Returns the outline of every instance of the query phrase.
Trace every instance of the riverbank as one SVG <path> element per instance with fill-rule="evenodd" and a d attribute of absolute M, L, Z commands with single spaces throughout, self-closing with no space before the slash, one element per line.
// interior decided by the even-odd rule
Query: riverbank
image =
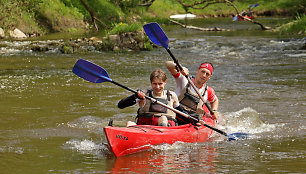
<path fill-rule="evenodd" d="M 101 37 L 107 37 L 111 34 L 120 34 L 119 32 L 113 33 L 115 27 L 120 28 L 121 22 L 129 26 L 138 23 L 140 27 L 145 23 L 155 21 L 161 24 L 171 24 L 167 19 L 170 15 L 190 12 L 197 15 L 198 18 L 227 17 L 231 17 L 235 14 L 235 10 L 226 4 L 222 3 L 211 5 L 204 9 L 200 10 L 189 8 L 185 8 L 175 0 L 156 0 L 148 7 L 140 7 L 137 0 L 133 3 L 129 1 L 125 2 L 118 1 L 114 2 L 108 2 L 102 1 L 98 3 L 84 1 L 85 5 L 78 0 L 35 0 L 13 1 L 4 0 L 0 2 L 2 13 L 2 18 L 0 18 L 0 39 L 25 39 L 31 37 L 37 37 L 53 33 L 68 33 L 72 35 L 76 33 L 94 33 L 98 30 L 104 33 Z M 274 2 L 257 1 L 260 5 L 253 9 L 256 16 L 284 16 L 289 17 L 298 22 L 293 22 L 295 27 L 290 25 L 291 29 L 288 29 L 289 25 L 284 25 L 281 34 L 286 35 L 288 30 L 291 33 L 298 33 L 304 36 L 306 32 L 305 25 L 305 15 L 297 15 L 305 13 L 305 4 L 302 0 L 288 1 L 279 0 Z M 249 7 L 251 3 L 243 1 L 233 1 L 239 12 Z M 133 32 L 130 27 L 125 27 L 123 32 Z"/>

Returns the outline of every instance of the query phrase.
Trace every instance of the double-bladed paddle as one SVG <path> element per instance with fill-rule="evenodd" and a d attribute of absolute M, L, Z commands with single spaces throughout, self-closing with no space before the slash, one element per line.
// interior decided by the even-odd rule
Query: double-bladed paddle
<path fill-rule="evenodd" d="M 251 9 L 253 7 L 254 8 L 258 6 L 260 4 L 258 3 L 254 4 L 256 5 L 252 4 L 248 7 Z"/>
<path fill-rule="evenodd" d="M 161 46 L 165 48 L 175 63 L 182 72 L 183 69 L 181 65 L 180 65 L 178 61 L 174 56 L 168 47 L 169 41 L 168 37 L 159 25 L 158 23 L 152 22 L 154 23 L 149 23 L 144 25 L 143 27 L 147 35 L 153 43 L 159 46 Z M 212 111 L 210 107 L 205 101 L 197 88 L 191 80 L 189 76 L 188 75 L 184 76 L 186 77 L 188 81 L 196 92 L 202 101 L 208 109 L 210 112 L 212 116 L 214 116 L 214 112 Z"/>
<path fill-rule="evenodd" d="M 132 89 L 112 80 L 105 69 L 93 63 L 83 59 L 79 59 L 75 64 L 72 71 L 78 76 L 88 81 L 95 83 L 110 82 L 127 90 L 136 94 L 137 94 L 137 91 Z M 233 140 L 242 139 L 246 139 L 249 135 L 245 133 L 236 133 L 228 134 L 218 129 L 207 124 L 203 125 L 223 135 L 227 136 L 229 141 Z M 148 96 L 145 96 L 145 98 L 153 102 L 151 103 L 156 103 L 181 115 L 189 119 L 191 119 L 198 122 L 199 121 L 197 118 L 191 117 L 191 116 L 173 108 L 155 99 Z"/>

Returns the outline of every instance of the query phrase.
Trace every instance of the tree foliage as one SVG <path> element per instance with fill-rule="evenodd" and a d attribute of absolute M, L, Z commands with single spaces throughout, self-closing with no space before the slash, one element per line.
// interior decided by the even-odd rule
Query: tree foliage
<path fill-rule="evenodd" d="M 69 31 L 78 30 L 85 27 L 87 22 L 91 26 L 97 29 L 108 29 L 122 22 L 128 24 L 136 23 L 140 18 L 134 16 L 141 16 L 142 21 L 152 18 L 157 18 L 154 20 L 167 19 L 170 15 L 189 12 L 205 16 L 220 16 L 226 13 L 227 16 L 241 14 L 240 10 L 249 3 L 254 2 L 249 0 L 215 0 L 0 0 L 0 26 L 5 29 L 12 29 L 16 27 L 27 33 L 34 32 L 48 32 Z M 291 17 L 305 13 L 305 0 L 277 0 L 273 1 L 259 0 L 261 4 L 260 8 L 264 5 L 264 9 L 275 10 L 271 14 L 277 14 L 281 11 L 290 12 Z M 238 3 L 238 9 L 236 6 Z"/>

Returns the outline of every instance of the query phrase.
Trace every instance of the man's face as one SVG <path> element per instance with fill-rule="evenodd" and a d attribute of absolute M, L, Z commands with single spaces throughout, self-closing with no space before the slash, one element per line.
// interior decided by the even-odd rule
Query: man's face
<path fill-rule="evenodd" d="M 211 74 L 209 70 L 205 68 L 200 68 L 202 69 L 198 69 L 196 72 L 196 75 L 195 80 L 199 82 L 204 84 L 205 83 L 211 78 Z"/>

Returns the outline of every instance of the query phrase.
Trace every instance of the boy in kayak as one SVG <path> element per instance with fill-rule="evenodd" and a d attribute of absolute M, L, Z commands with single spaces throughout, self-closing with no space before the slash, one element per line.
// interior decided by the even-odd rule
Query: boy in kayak
<path fill-rule="evenodd" d="M 195 113 L 202 115 L 209 112 L 205 105 L 203 103 L 198 95 L 192 87 L 184 76 L 188 75 L 189 71 L 185 66 L 181 72 L 173 61 L 167 61 L 166 66 L 175 79 L 176 83 L 175 93 L 177 94 L 179 101 L 184 110 L 188 111 L 188 114 L 191 115 Z M 206 63 L 202 63 L 196 71 L 196 76 L 192 80 L 195 86 L 197 87 L 205 102 L 208 100 L 210 102 L 211 108 L 214 113 L 214 115 L 218 120 L 218 114 L 217 109 L 218 111 L 219 100 L 215 94 L 214 89 L 206 85 L 206 82 L 211 78 L 213 71 L 213 65 L 210 63 L 204 62 Z"/>
<path fill-rule="evenodd" d="M 173 91 L 165 90 L 164 88 L 167 82 L 167 77 L 164 71 L 160 69 L 157 69 L 151 73 L 150 78 L 151 85 L 152 89 L 149 90 L 145 93 L 139 90 L 138 93 L 123 99 L 117 104 L 120 109 L 136 104 L 138 102 L 139 106 L 137 118 L 137 125 L 148 125 L 169 126 L 173 126 L 177 125 L 176 115 L 173 111 L 162 106 L 156 103 L 153 103 L 149 100 L 145 99 L 144 95 L 146 95 L 155 99 L 173 108 L 176 108 L 180 106 L 177 95 Z M 129 121 L 127 124 L 127 126 L 135 125 L 136 123 Z"/>

